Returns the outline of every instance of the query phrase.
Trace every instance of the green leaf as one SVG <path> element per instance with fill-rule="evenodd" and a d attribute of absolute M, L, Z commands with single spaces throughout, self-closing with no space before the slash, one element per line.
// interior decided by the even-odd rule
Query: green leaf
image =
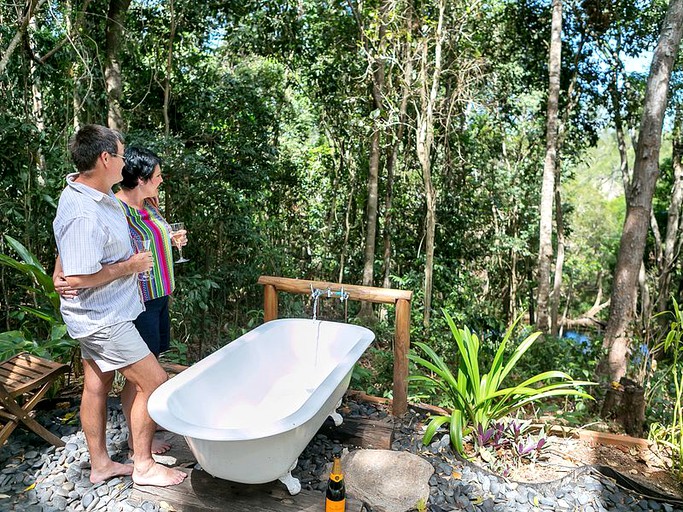
<path fill-rule="evenodd" d="M 29 306 L 19 306 L 19 309 L 28 313 L 36 317 L 51 323 L 55 322 L 56 320 L 53 315 L 48 312 L 43 311 Z"/>
<path fill-rule="evenodd" d="M 460 455 L 466 458 L 463 442 L 463 416 L 461 411 L 457 410 L 453 410 L 451 416 L 449 434 L 451 443 Z"/>
<path fill-rule="evenodd" d="M 57 324 L 52 326 L 51 331 L 51 336 L 50 336 L 52 340 L 60 340 L 67 336 L 67 326 L 64 324 Z"/>
<path fill-rule="evenodd" d="M 43 273 L 45 273 L 45 270 L 42 266 L 38 260 L 31 252 L 26 249 L 26 247 L 17 240 L 12 237 L 8 235 L 5 235 L 8 245 L 14 249 L 19 255 L 24 262 L 39 269 Z"/>
<path fill-rule="evenodd" d="M 452 419 L 448 416 L 436 416 L 431 418 L 423 437 L 423 444 L 426 445 L 430 444 L 431 441 L 436 432 L 443 424 L 447 423 Z"/>

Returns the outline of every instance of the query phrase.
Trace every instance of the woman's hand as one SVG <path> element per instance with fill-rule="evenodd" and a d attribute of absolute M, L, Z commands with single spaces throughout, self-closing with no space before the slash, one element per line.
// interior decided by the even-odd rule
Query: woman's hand
<path fill-rule="evenodd" d="M 56 291 L 62 298 L 67 299 L 71 299 L 75 298 L 78 294 L 78 289 L 71 287 L 64 276 L 63 271 L 53 275 L 53 283 Z"/>
<path fill-rule="evenodd" d="M 187 231 L 185 230 L 180 230 L 172 234 L 172 235 L 171 241 L 174 246 L 179 247 L 185 246 L 187 243 Z"/>

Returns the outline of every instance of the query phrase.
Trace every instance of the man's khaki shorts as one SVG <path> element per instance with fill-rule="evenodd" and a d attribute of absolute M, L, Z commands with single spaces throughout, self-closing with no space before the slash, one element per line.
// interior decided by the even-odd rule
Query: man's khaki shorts
<path fill-rule="evenodd" d="M 82 358 L 94 361 L 103 373 L 119 369 L 139 361 L 151 353 L 149 349 L 135 327 L 132 321 L 127 321 L 104 328 L 88 336 L 79 339 Z"/>

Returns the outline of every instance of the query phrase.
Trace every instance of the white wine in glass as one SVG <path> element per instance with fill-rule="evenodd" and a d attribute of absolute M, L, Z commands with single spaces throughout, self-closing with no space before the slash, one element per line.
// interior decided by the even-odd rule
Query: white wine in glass
<path fill-rule="evenodd" d="M 145 252 L 149 252 L 151 248 L 151 240 L 147 239 L 143 239 L 139 240 L 134 240 L 136 253 Z M 144 271 L 138 274 L 138 279 L 142 281 L 147 281 L 152 279 L 152 275 L 149 270 Z"/>
<path fill-rule="evenodd" d="M 179 231 L 185 230 L 184 223 L 182 222 L 178 222 L 170 224 L 171 232 L 171 236 L 172 240 L 175 236 L 177 236 Z M 179 244 L 176 245 L 179 253 L 179 259 L 174 262 L 177 263 L 181 263 L 189 261 L 189 259 L 184 258 L 182 254 L 182 246 Z"/>

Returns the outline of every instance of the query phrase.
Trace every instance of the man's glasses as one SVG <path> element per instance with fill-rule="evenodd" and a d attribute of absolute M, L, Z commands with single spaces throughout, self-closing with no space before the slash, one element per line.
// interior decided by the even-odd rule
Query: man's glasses
<path fill-rule="evenodd" d="M 115 153 L 110 153 L 111 156 L 121 158 L 123 160 L 124 164 L 126 163 L 126 159 L 124 155 L 119 154 Z"/>

